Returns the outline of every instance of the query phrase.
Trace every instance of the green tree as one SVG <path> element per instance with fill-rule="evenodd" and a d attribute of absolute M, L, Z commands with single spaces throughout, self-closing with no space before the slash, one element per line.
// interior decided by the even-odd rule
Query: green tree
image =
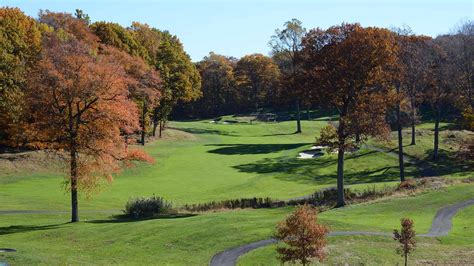
<path fill-rule="evenodd" d="M 90 26 L 90 27 L 94 34 L 98 36 L 103 44 L 111 45 L 133 56 L 138 56 L 146 60 L 149 60 L 149 56 L 147 50 L 135 38 L 132 32 L 124 28 L 120 25 L 116 23 L 104 22 L 96 22 Z"/>
<path fill-rule="evenodd" d="M 301 21 L 294 18 L 290 21 L 285 22 L 283 30 L 277 29 L 276 28 L 275 33 L 271 38 L 269 44 L 272 49 L 271 55 L 280 68 L 282 74 L 281 76 L 282 92 L 280 96 L 282 99 L 286 99 L 290 98 L 295 104 L 296 109 L 297 133 L 302 133 L 301 124 L 300 105 L 304 97 L 304 86 L 298 86 L 298 82 L 296 82 L 296 77 L 300 69 L 300 53 L 302 49 L 302 40 L 307 30 L 302 25 Z"/>
<path fill-rule="evenodd" d="M 189 55 L 185 52 L 181 43 L 177 37 L 167 32 L 162 32 L 159 49 L 156 59 L 156 67 L 160 73 L 162 81 L 162 96 L 158 108 L 155 108 L 154 119 L 154 128 L 153 133 L 155 136 L 155 129 L 160 122 L 160 135 L 164 125 L 168 119 L 174 107 L 180 102 L 189 102 L 197 99 L 202 96 L 201 87 L 201 78 L 198 69 L 191 61 Z"/>

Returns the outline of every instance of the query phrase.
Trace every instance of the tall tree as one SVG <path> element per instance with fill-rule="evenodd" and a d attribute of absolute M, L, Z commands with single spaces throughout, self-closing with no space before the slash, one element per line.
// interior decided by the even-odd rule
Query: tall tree
<path fill-rule="evenodd" d="M 212 52 L 197 64 L 201 76 L 202 92 L 203 94 L 201 99 L 200 99 L 193 105 L 200 110 L 194 110 L 205 116 L 216 116 L 237 111 L 236 107 L 237 91 L 235 90 L 234 69 L 235 64 L 232 58 L 229 58 Z"/>
<path fill-rule="evenodd" d="M 255 111 L 258 111 L 261 106 L 267 106 L 271 105 L 279 85 L 279 80 L 280 72 L 278 66 L 274 63 L 272 59 L 261 54 L 254 54 L 250 55 L 247 55 L 243 57 L 237 62 L 235 70 L 235 75 L 237 86 L 239 89 L 239 93 L 243 99 L 243 102 L 248 103 L 249 107 L 253 106 Z"/>
<path fill-rule="evenodd" d="M 183 46 L 177 37 L 166 31 L 162 32 L 145 24 L 133 23 L 131 29 L 137 38 L 147 50 L 150 58 L 150 62 L 160 73 L 162 84 L 162 96 L 159 103 L 159 107 L 154 108 L 153 123 L 154 121 L 153 136 L 159 123 L 160 133 L 161 134 L 162 125 L 166 122 L 174 107 L 180 102 L 188 102 L 196 100 L 201 96 L 201 79 L 197 68 L 191 61 L 190 57 L 184 50 Z"/>
<path fill-rule="evenodd" d="M 368 136 L 386 136 L 390 132 L 385 119 L 387 109 L 393 102 L 393 90 L 394 70 L 397 64 L 397 44 L 393 33 L 385 29 L 377 28 L 364 28 L 357 24 L 343 24 L 339 26 L 334 26 L 326 30 L 316 29 L 310 31 L 304 39 L 304 68 L 307 75 L 308 83 L 320 99 L 326 99 L 322 103 L 337 110 L 339 114 L 339 121 L 337 130 L 338 140 L 338 156 L 337 179 L 338 195 L 337 206 L 345 205 L 344 194 L 344 154 L 349 145 L 354 145 L 352 140 L 358 133 L 362 140 Z"/>
<path fill-rule="evenodd" d="M 27 74 L 31 68 L 38 59 L 41 47 L 41 26 L 36 23 L 35 20 L 27 16 L 17 8 L 7 8 L 0 8 L 0 109 L 0 143 L 16 146 L 24 139 L 21 135 L 20 125 L 22 120 L 24 105 L 23 94 L 26 84 L 25 82 Z"/>
<path fill-rule="evenodd" d="M 60 28 L 45 36 L 40 59 L 28 77 L 28 84 L 25 97 L 30 115 L 28 130 L 30 140 L 38 147 L 67 152 L 69 168 L 68 182 L 71 193 L 71 222 L 79 222 L 78 201 L 78 190 L 89 191 L 98 185 L 101 176 L 111 180 L 111 174 L 120 170 L 120 161 L 136 158 L 146 158 L 139 153 L 128 153 L 127 143 L 123 134 L 129 134 L 139 129 L 137 105 L 129 98 L 128 86 L 132 81 L 114 57 L 106 55 L 97 55 L 97 46 L 86 42 L 94 39 L 81 21 L 83 26 L 81 36 L 84 40 Z M 59 19 L 50 12 L 47 17 L 58 23 L 66 21 L 75 23 L 70 15 L 60 14 Z M 79 28 L 81 24 L 74 24 L 75 28 Z"/>
<path fill-rule="evenodd" d="M 298 85 L 296 78 L 300 68 L 299 63 L 299 54 L 302 49 L 302 39 L 306 32 L 306 30 L 302 25 L 301 21 L 294 18 L 290 21 L 287 21 L 284 25 L 284 30 L 276 29 L 275 34 L 271 38 L 269 44 L 272 49 L 272 57 L 279 66 L 282 74 L 282 85 L 283 99 L 288 97 L 294 100 L 296 112 L 297 133 L 301 133 L 301 123 L 300 106 L 301 102 L 304 97 L 304 87 Z"/>
<path fill-rule="evenodd" d="M 454 88 L 448 78 L 449 66 L 447 63 L 448 58 L 446 52 L 437 44 L 438 40 L 429 41 L 427 49 L 424 50 L 424 58 L 426 66 L 427 66 L 424 81 L 426 84 L 423 91 L 423 97 L 431 108 L 433 117 L 435 121 L 434 132 L 434 138 L 432 160 L 437 162 L 439 158 L 439 124 L 441 119 L 446 115 L 449 105 L 453 102 L 456 95 Z"/>

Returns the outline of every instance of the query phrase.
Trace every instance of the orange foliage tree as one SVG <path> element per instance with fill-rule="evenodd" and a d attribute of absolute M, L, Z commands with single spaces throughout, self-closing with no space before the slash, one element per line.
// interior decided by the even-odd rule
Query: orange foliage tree
<path fill-rule="evenodd" d="M 277 250 L 280 255 L 280 259 L 282 263 L 290 261 L 291 262 L 300 261 L 303 265 L 307 265 L 313 257 L 321 261 L 325 260 L 326 254 L 324 248 L 326 244 L 326 237 L 329 231 L 329 229 L 325 226 L 317 223 L 316 210 L 309 205 L 305 204 L 305 205 L 296 207 L 296 210 L 283 221 L 278 224 L 275 238 L 285 243 L 288 247 L 278 247 Z"/>
<path fill-rule="evenodd" d="M 339 119 L 337 131 L 338 139 L 338 176 L 337 180 L 338 194 L 338 206 L 344 206 L 343 174 L 344 168 L 344 154 L 352 138 L 364 139 L 370 136 L 387 136 L 390 131 L 385 118 L 387 110 L 393 102 L 393 83 L 395 70 L 397 66 L 397 45 L 393 33 L 385 29 L 377 28 L 364 28 L 357 24 L 343 24 L 339 26 L 335 26 L 326 30 L 316 29 L 311 30 L 304 39 L 303 62 L 307 86 L 312 89 L 316 99 L 323 99 L 319 104 L 333 108 L 338 111 Z"/>
<path fill-rule="evenodd" d="M 43 47 L 40 59 L 29 76 L 25 97 L 29 110 L 29 125 L 28 130 L 31 140 L 37 147 L 60 151 L 68 154 L 69 173 L 68 184 L 71 192 L 72 222 L 79 222 L 78 207 L 78 189 L 88 191 L 96 187 L 101 176 L 111 180 L 111 174 L 120 170 L 120 161 L 145 157 L 136 152 L 128 153 L 124 135 L 129 134 L 139 129 L 138 118 L 138 110 L 136 104 L 130 100 L 128 86 L 134 82 L 114 56 L 97 54 L 96 45 L 92 42 L 94 38 L 87 35 L 85 28 L 80 39 L 66 31 L 56 29 L 53 33 L 46 35 L 43 40 Z"/>

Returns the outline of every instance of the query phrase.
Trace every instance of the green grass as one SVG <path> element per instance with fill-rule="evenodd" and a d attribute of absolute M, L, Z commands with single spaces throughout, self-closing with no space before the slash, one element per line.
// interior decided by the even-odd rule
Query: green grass
<path fill-rule="evenodd" d="M 115 176 L 113 183 L 101 185 L 101 193 L 93 193 L 91 199 L 81 197 L 80 208 L 101 210 L 120 209 L 130 197 L 158 195 L 179 204 L 245 197 L 269 197 L 283 199 L 312 193 L 319 188 L 334 185 L 336 181 L 336 155 L 329 155 L 313 160 L 296 159 L 298 152 L 309 148 L 320 128 L 324 126 L 325 121 L 303 121 L 303 134 L 293 134 L 295 126 L 294 121 L 275 123 L 237 124 L 233 125 L 213 124 L 206 121 L 196 122 L 173 122 L 170 126 L 190 133 L 187 138 L 182 137 L 177 140 L 160 140 L 145 146 L 145 150 L 157 159 L 154 165 L 140 165 Z M 20 172 L 0 176 L 2 209 L 54 209 L 67 210 L 69 206 L 69 195 L 63 188 L 63 179 L 59 174 L 45 171 Z M 383 153 L 366 150 L 346 157 L 346 184 L 376 183 L 398 180 L 398 173 L 396 159 Z M 408 175 L 414 172 L 414 168 L 407 167 Z M 169 130 L 172 135 L 179 131 Z"/>
<path fill-rule="evenodd" d="M 70 219 L 68 214 L 40 214 L 2 215 L 0 221 L 0 247 L 18 248 L 18 253 L 0 254 L 0 261 L 4 260 L 11 264 L 151 264 L 205 265 L 216 252 L 271 236 L 276 223 L 290 212 L 290 208 L 229 211 L 177 218 L 164 218 L 132 222 L 115 219 L 105 212 L 81 212 L 83 210 L 114 210 L 117 215 L 129 198 L 154 194 L 179 204 L 248 197 L 269 197 L 282 199 L 309 194 L 320 188 L 336 185 L 336 155 L 326 155 L 318 159 L 304 160 L 296 159 L 298 152 L 309 148 L 315 137 L 326 122 L 327 117 L 312 121 L 303 121 L 303 134 L 293 134 L 296 122 L 263 123 L 213 124 L 208 121 L 173 122 L 164 139 L 148 144 L 144 149 L 157 160 L 153 165 L 140 164 L 115 176 L 112 184 L 102 184 L 100 193 L 93 193 L 89 199 L 82 195 L 79 204 L 82 222 L 75 224 L 65 223 Z M 465 184 L 412 197 L 387 199 L 376 203 L 355 205 L 321 214 L 321 220 L 335 230 L 362 230 L 386 232 L 396 227 L 401 216 L 414 217 L 418 232 L 426 232 L 437 209 L 450 203 L 466 199 L 474 194 L 473 184 Z M 33 160 L 21 157 L 11 160 L 0 159 L 0 210 L 69 210 L 69 194 L 65 191 L 61 174 L 49 166 L 38 164 L 38 153 Z M 395 186 L 398 179 L 397 158 L 380 152 L 363 150 L 346 156 L 345 171 L 345 183 L 357 191 L 370 186 Z M 390 240 L 374 237 L 343 237 L 331 239 L 334 257 L 345 258 L 354 253 L 362 261 L 368 261 L 371 255 L 379 254 L 394 262 L 398 257 L 393 254 L 393 244 Z M 433 256 L 442 251 L 456 256 L 473 246 L 471 235 L 464 232 L 471 229 L 473 210 L 469 208 L 457 216 L 452 236 L 425 241 Z M 254 256 L 256 262 L 274 261 L 273 248 L 255 251 L 247 256 Z M 416 167 L 407 166 L 408 177 L 417 175 Z M 450 175 L 465 175 L 473 172 L 455 170 Z M 354 246 L 348 254 L 345 246 Z"/>
<path fill-rule="evenodd" d="M 82 214 L 83 221 L 77 224 L 64 223 L 68 218 L 67 214 L 57 215 L 40 215 L 36 214 L 14 215 L 3 215 L 0 224 L 0 246 L 16 248 L 18 252 L 14 253 L 0 254 L 0 261 L 5 260 L 12 264 L 106 264 L 115 263 L 131 265 L 156 264 L 189 265 L 206 265 L 214 254 L 225 249 L 270 237 L 277 222 L 287 215 L 293 208 L 245 210 L 202 214 L 195 216 L 179 218 L 167 218 L 139 221 L 125 221 L 117 220 L 107 214 L 93 213 Z M 428 225 L 438 209 L 452 202 L 464 200 L 474 193 L 474 184 L 463 184 L 415 196 L 389 199 L 369 204 L 360 204 L 341 209 L 328 211 L 320 214 L 320 220 L 330 226 L 332 230 L 365 230 L 389 232 L 397 227 L 400 217 L 409 216 L 414 219 L 417 232 L 426 233 Z M 359 254 L 360 261 L 394 261 L 398 258 L 393 252 L 394 244 L 390 239 L 379 237 L 359 237 L 339 237 L 331 239 L 330 254 L 331 261 L 335 261 L 339 254 Z M 474 247 L 468 235 L 462 236 L 464 230 L 471 228 L 472 208 L 466 213 L 460 212 L 453 224 L 463 226 L 454 230 L 452 236 L 429 240 L 419 240 L 430 248 L 420 249 L 420 253 L 429 252 L 436 258 L 447 258 L 445 254 L 458 254 Z M 257 250 L 242 258 L 243 265 L 255 265 L 249 262 L 276 262 L 273 247 Z M 378 260 L 371 259 L 373 254 L 381 254 Z M 440 257 L 434 252 L 445 251 Z"/>
<path fill-rule="evenodd" d="M 460 185 L 411 197 L 407 197 L 385 200 L 368 204 L 359 204 L 340 209 L 331 210 L 320 214 L 319 218 L 321 222 L 331 227 L 333 231 L 363 230 L 377 232 L 390 232 L 399 226 L 400 217 L 409 217 L 414 220 L 416 233 L 427 233 L 437 210 L 446 205 L 464 200 L 471 199 L 474 192 L 474 185 L 470 185 Z M 419 263 L 423 262 L 442 263 L 469 263 L 474 259 L 473 248 L 474 228 L 472 224 L 474 217 L 474 205 L 460 211 L 453 219 L 453 229 L 448 236 L 433 238 L 418 237 L 418 247 L 412 258 Z M 346 263 L 353 264 L 367 263 L 372 265 L 401 263 L 401 258 L 395 253 L 396 243 L 390 237 L 374 236 L 340 236 L 329 238 L 328 249 L 329 255 L 326 264 L 342 264 Z M 250 252 L 239 259 L 239 265 L 280 265 L 277 259 L 276 244 Z"/>

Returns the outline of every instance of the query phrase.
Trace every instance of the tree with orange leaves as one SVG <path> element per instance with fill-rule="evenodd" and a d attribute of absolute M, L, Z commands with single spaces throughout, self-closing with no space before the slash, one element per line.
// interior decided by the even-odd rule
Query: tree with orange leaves
<path fill-rule="evenodd" d="M 307 265 L 313 257 L 321 261 L 325 260 L 326 254 L 324 248 L 326 244 L 326 237 L 329 231 L 327 227 L 317 223 L 316 216 L 316 210 L 309 205 L 305 204 L 305 205 L 296 207 L 296 210 L 283 221 L 278 224 L 275 238 L 285 243 L 288 247 L 278 247 L 277 250 L 280 255 L 280 259 L 282 263 L 290 261 L 291 262 L 300 261 L 303 265 Z"/>
<path fill-rule="evenodd" d="M 393 33 L 385 29 L 369 27 L 365 29 L 358 24 L 343 24 L 339 26 L 335 26 L 326 30 L 314 29 L 307 34 L 303 42 L 303 66 L 306 76 L 306 80 L 316 98 L 325 100 L 319 104 L 334 108 L 339 114 L 339 121 L 337 130 L 338 138 L 338 158 L 337 177 L 338 197 L 337 206 L 345 205 L 343 188 L 344 154 L 351 139 L 357 137 L 363 140 L 369 136 L 387 136 L 390 131 L 385 119 L 387 110 L 393 102 L 393 82 L 397 67 L 397 44 Z"/>
<path fill-rule="evenodd" d="M 132 159 L 147 159 L 141 152 L 128 152 L 124 134 L 129 134 L 139 129 L 137 105 L 130 99 L 128 86 L 134 82 L 114 56 L 97 54 L 95 43 L 85 42 L 66 31 L 57 29 L 53 32 L 45 35 L 40 59 L 28 77 L 28 84 L 25 94 L 30 122 L 28 129 L 31 142 L 39 148 L 44 148 L 68 153 L 67 159 L 69 167 L 68 184 L 71 192 L 72 222 L 79 222 L 78 207 L 78 190 L 89 191 L 97 186 L 101 176 L 111 180 L 111 174 L 120 170 L 120 162 Z M 85 30 L 81 33 L 87 35 L 89 31 Z M 86 41 L 94 38 L 86 36 Z"/>

